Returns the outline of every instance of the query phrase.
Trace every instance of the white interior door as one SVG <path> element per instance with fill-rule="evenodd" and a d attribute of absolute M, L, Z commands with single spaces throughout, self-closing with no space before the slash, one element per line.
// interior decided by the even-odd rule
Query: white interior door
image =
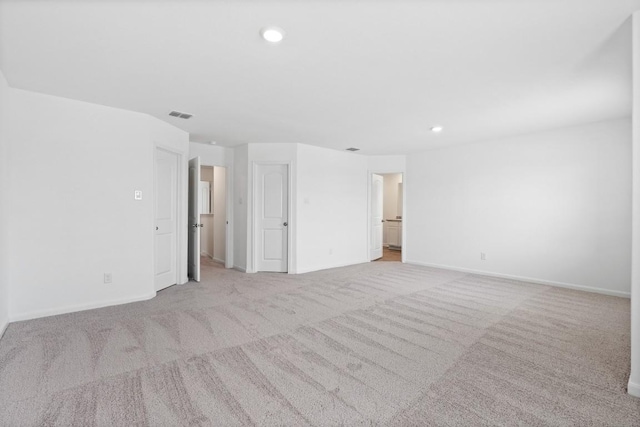
<path fill-rule="evenodd" d="M 177 188 L 178 158 L 176 154 L 157 148 L 155 158 L 154 196 L 155 236 L 154 242 L 155 248 L 154 282 L 156 290 L 160 290 L 177 283 Z"/>
<path fill-rule="evenodd" d="M 276 165 L 257 165 L 254 183 L 256 205 L 255 209 L 256 227 L 255 233 L 256 255 L 256 271 L 288 272 L 288 165 L 278 164 Z"/>
<path fill-rule="evenodd" d="M 371 245 L 370 260 L 380 259 L 383 255 L 383 197 L 384 179 L 382 175 L 372 174 L 371 191 L 371 237 L 370 239 Z"/>
<path fill-rule="evenodd" d="M 199 202 L 200 194 L 199 187 L 201 176 L 201 172 L 200 157 L 189 160 L 188 216 L 188 225 L 189 229 L 188 236 L 188 274 L 189 278 L 198 282 L 200 281 L 200 227 Z"/>

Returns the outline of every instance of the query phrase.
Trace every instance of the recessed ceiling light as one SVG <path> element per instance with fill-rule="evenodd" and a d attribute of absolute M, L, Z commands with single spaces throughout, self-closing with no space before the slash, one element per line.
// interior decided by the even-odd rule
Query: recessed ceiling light
<path fill-rule="evenodd" d="M 443 127 L 441 126 L 433 126 L 435 127 L 431 127 L 431 131 L 437 133 L 441 132 L 443 129 Z"/>
<path fill-rule="evenodd" d="M 260 32 L 261 36 L 267 41 L 273 43 L 277 43 L 283 40 L 285 34 L 283 30 L 277 27 L 264 27 Z"/>
<path fill-rule="evenodd" d="M 217 143 L 216 141 L 209 141 L 209 144 L 214 145 L 218 144 Z"/>

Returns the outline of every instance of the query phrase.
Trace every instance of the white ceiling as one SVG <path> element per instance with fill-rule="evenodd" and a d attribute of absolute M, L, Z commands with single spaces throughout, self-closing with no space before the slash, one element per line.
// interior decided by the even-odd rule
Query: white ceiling
<path fill-rule="evenodd" d="M 88 1 L 30 1 L 1 1 L 0 6 L 0 66 L 11 86 L 146 113 L 189 131 L 194 141 L 216 140 L 221 145 L 231 146 L 249 142 L 297 142 L 338 149 L 360 147 L 365 154 L 408 153 L 433 148 L 627 116 L 631 107 L 631 48 L 630 13 L 640 8 L 640 0 L 462 0 L 188 1 Z M 280 45 L 270 45 L 259 37 L 259 30 L 269 24 L 285 29 L 287 36 Z M 167 116 L 173 109 L 195 114 L 187 121 Z M 446 127 L 440 135 L 428 131 L 435 123 Z"/>

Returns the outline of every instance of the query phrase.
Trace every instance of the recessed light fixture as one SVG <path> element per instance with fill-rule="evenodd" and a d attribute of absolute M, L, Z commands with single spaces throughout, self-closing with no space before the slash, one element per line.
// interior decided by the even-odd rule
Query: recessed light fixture
<path fill-rule="evenodd" d="M 438 133 L 442 131 L 443 129 L 443 127 L 441 126 L 434 126 L 429 129 L 433 132 Z"/>
<path fill-rule="evenodd" d="M 216 141 L 209 141 L 209 144 L 214 145 L 218 144 L 217 143 Z"/>
<path fill-rule="evenodd" d="M 278 43 L 283 40 L 285 34 L 283 30 L 277 27 L 271 26 L 263 28 L 260 32 L 261 36 L 267 41 L 271 43 Z"/>

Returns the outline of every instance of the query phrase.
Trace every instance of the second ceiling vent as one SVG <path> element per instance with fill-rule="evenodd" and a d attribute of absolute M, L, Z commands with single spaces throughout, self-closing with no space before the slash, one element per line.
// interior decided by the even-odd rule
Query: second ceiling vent
<path fill-rule="evenodd" d="M 189 119 L 193 116 L 192 114 L 176 111 L 172 111 L 168 114 L 173 117 L 177 117 L 183 119 Z"/>

